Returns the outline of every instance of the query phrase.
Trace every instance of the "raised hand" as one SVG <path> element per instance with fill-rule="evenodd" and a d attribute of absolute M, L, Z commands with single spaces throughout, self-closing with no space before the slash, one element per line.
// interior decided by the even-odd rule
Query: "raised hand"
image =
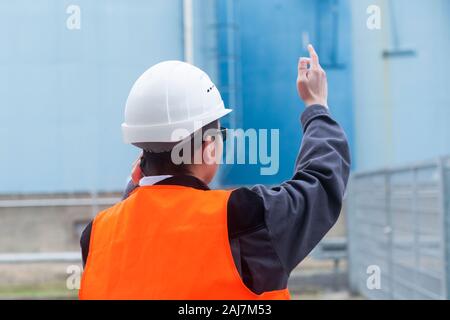
<path fill-rule="evenodd" d="M 309 44 L 308 49 L 311 58 L 303 57 L 299 59 L 298 69 L 297 88 L 300 96 L 307 107 L 312 105 L 319 104 L 328 107 L 327 99 L 328 97 L 328 87 L 326 74 L 320 65 L 318 56 L 313 46 Z"/>

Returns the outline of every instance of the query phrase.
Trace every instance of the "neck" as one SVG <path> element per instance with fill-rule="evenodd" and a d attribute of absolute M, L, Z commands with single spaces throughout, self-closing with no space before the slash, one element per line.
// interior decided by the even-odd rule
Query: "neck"
<path fill-rule="evenodd" d="M 206 175 L 204 170 L 200 170 L 202 169 L 195 165 L 194 165 L 189 168 L 189 173 L 188 171 L 187 175 L 190 175 L 200 180 L 205 184 L 207 185 L 211 182 L 207 175 Z"/>

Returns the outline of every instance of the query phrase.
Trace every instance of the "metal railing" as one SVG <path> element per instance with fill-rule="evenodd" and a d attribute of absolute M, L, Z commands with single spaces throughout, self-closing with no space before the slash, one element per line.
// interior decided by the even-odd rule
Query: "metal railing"
<path fill-rule="evenodd" d="M 349 185 L 348 208 L 349 277 L 351 288 L 370 299 L 449 299 L 449 264 L 450 214 L 448 205 L 450 197 L 450 158 L 442 158 L 435 161 L 404 167 L 354 174 Z M 380 286 L 375 288 L 369 286 L 367 282 L 374 267 L 379 271 Z"/>
<path fill-rule="evenodd" d="M 113 194 L 105 196 L 101 196 L 94 192 L 86 196 L 72 197 L 36 197 L 30 196 L 30 198 L 9 198 L 0 199 L 0 221 L 2 217 L 2 210 L 20 208 L 32 208 L 75 207 L 89 207 L 92 213 L 92 217 L 100 211 L 100 207 L 111 206 L 121 201 L 121 197 L 115 196 Z M 81 263 L 81 255 L 80 251 L 64 251 L 52 252 L 0 252 L 0 265 L 5 264 L 47 263 L 67 263 L 65 262 Z M 81 234 L 82 229 L 78 232 Z"/>
<path fill-rule="evenodd" d="M 81 263 L 81 252 L 31 252 L 29 253 L 0 253 L 0 264 L 5 264 L 28 263 L 59 263 L 70 262 Z"/>
<path fill-rule="evenodd" d="M 54 198 L 32 199 L 10 199 L 12 200 L 4 199 L 0 200 L 0 208 L 15 208 L 38 207 L 53 207 L 62 206 L 62 207 L 69 206 L 67 207 L 76 206 L 90 206 L 94 207 L 99 206 L 109 206 L 121 201 L 121 198 L 117 197 L 109 197 L 107 198 Z"/>

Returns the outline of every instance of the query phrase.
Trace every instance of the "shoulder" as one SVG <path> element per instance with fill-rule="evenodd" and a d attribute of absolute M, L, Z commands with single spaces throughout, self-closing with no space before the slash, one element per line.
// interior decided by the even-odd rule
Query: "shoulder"
<path fill-rule="evenodd" d="M 266 226 L 265 224 L 264 211 L 265 211 L 263 199 L 258 194 L 251 190 L 243 187 L 233 190 L 230 194 L 227 205 L 228 217 L 228 226 L 230 239 L 231 238 L 239 237 L 241 235 L 251 233 Z"/>

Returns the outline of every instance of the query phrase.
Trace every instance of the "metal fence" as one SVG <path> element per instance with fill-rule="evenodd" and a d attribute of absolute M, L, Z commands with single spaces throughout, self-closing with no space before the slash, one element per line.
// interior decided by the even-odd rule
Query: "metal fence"
<path fill-rule="evenodd" d="M 442 158 L 438 160 L 406 167 L 354 174 L 349 185 L 348 206 L 349 276 L 351 288 L 369 299 L 450 299 L 450 270 L 448 261 L 450 256 L 450 212 L 449 208 L 450 194 L 450 158 Z M 371 286 L 371 281 L 379 270 L 379 286 Z"/>
<path fill-rule="evenodd" d="M 22 263 L 40 263 L 81 262 L 81 255 L 79 249 L 79 240 L 82 232 L 91 219 L 99 212 L 105 208 L 113 205 L 121 200 L 120 193 L 106 193 L 98 194 L 93 192 L 80 194 L 20 195 L 0 195 L 0 265 Z M 0 276 L 0 286 L 2 281 Z"/>
<path fill-rule="evenodd" d="M 0 253 L 0 264 L 35 263 L 61 263 L 68 262 L 81 263 L 82 259 L 81 256 L 81 252 L 43 252 L 21 253 Z"/>

